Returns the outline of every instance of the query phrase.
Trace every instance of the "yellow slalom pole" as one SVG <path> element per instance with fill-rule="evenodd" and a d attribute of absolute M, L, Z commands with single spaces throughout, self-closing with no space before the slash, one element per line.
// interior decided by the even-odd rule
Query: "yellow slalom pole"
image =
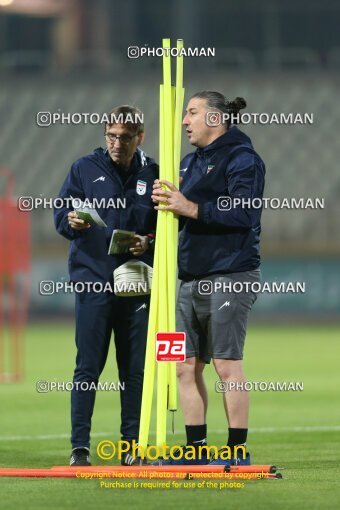
<path fill-rule="evenodd" d="M 167 274 L 168 296 L 168 317 L 169 331 L 173 333 L 176 329 L 175 316 L 176 275 L 176 260 L 173 253 L 174 239 L 173 235 L 175 216 L 172 212 L 167 212 L 167 243 L 168 249 L 166 254 L 167 258 Z M 167 406 L 168 410 L 175 411 L 173 398 L 171 396 L 171 389 L 175 383 L 175 395 L 176 393 L 176 362 L 169 362 L 167 368 L 167 396 L 168 394 Z M 171 110 L 172 130 L 174 127 L 174 119 L 176 91 L 174 86 L 171 86 Z M 174 172 L 173 161 L 170 169 L 169 166 L 167 179 L 172 183 L 174 182 Z M 172 148 L 173 146 L 173 131 L 172 133 Z"/>
<path fill-rule="evenodd" d="M 140 424 L 138 444 L 145 450 L 148 444 L 153 397 L 155 377 L 156 360 L 155 356 L 156 350 L 156 334 L 159 329 L 159 317 L 161 308 L 164 307 L 163 302 L 164 297 L 159 293 L 160 283 L 159 275 L 162 270 L 161 260 L 161 248 L 164 241 L 162 234 L 164 230 L 163 221 L 165 216 L 159 212 L 157 216 L 156 238 L 155 245 L 152 284 L 148 328 L 145 364 Z M 164 143 L 163 120 L 163 87 L 161 84 L 160 89 L 160 101 L 159 105 L 160 111 L 160 125 L 159 142 L 160 150 L 159 154 L 160 160 L 160 169 L 164 168 Z"/>
<path fill-rule="evenodd" d="M 181 146 L 182 124 L 182 116 L 184 99 L 183 76 L 184 57 L 179 54 L 176 58 L 176 89 L 175 104 L 174 127 L 174 184 L 178 189 L 179 185 L 179 174 L 181 154 Z M 180 38 L 177 42 L 177 49 L 180 50 L 183 48 L 183 40 Z"/>
<path fill-rule="evenodd" d="M 174 127 L 173 177 L 172 181 L 177 188 L 179 187 L 179 175 L 181 151 L 182 116 L 184 98 L 183 77 L 183 57 L 179 51 L 176 60 L 176 81 L 175 94 L 174 117 L 173 129 Z M 173 249 L 172 253 L 173 259 L 173 286 L 172 292 L 174 303 L 173 318 L 173 322 L 171 326 L 171 331 L 176 331 L 175 310 L 176 286 L 176 267 L 178 243 L 178 217 L 173 214 L 172 235 L 172 241 Z M 168 383 L 169 385 L 169 392 L 168 409 L 172 411 L 177 411 L 177 391 L 176 368 L 176 363 L 169 363 Z M 183 39 L 177 40 L 177 50 L 183 49 Z"/>
<path fill-rule="evenodd" d="M 167 179 L 171 178 L 173 137 L 172 122 L 171 79 L 171 60 L 170 51 L 163 54 L 163 77 L 164 81 L 163 92 L 163 114 L 160 129 L 163 134 L 164 139 L 163 150 L 163 167 L 160 168 L 160 175 L 161 179 Z M 161 240 L 160 264 L 162 268 L 162 281 L 160 283 L 159 293 L 160 303 L 158 331 L 163 332 L 169 331 L 168 312 L 168 267 L 167 263 L 168 259 L 167 233 L 169 221 L 169 213 L 165 212 L 161 212 L 160 216 L 161 224 L 160 232 Z M 157 369 L 158 378 L 157 381 L 157 414 L 156 437 L 156 445 L 160 447 L 166 444 L 167 381 L 168 362 L 159 362 Z M 163 39 L 163 48 L 170 50 L 170 40 L 168 39 Z"/>
<path fill-rule="evenodd" d="M 176 271 L 177 249 L 177 238 L 175 238 L 174 234 L 177 224 L 177 234 L 178 232 L 178 220 L 174 213 L 168 213 L 167 222 L 167 244 L 168 248 L 167 253 L 167 271 L 168 293 L 168 314 L 169 332 L 176 332 L 175 308 L 176 292 Z M 177 398 L 176 375 L 176 362 L 169 362 L 168 367 L 167 382 L 168 398 L 167 407 L 169 411 L 177 411 Z M 172 147 L 174 156 L 174 137 L 175 121 L 176 87 L 171 87 L 171 104 L 173 145 Z M 171 183 L 175 183 L 175 178 L 174 165 L 172 160 L 171 170 L 169 167 L 169 174 L 168 179 Z"/>
<path fill-rule="evenodd" d="M 150 302 L 149 318 L 148 327 L 145 363 L 141 411 L 138 444 L 145 450 L 148 444 L 153 394 L 155 375 L 155 368 L 156 364 L 155 355 L 156 334 L 158 326 L 157 315 L 158 317 L 158 302 L 159 304 L 158 291 L 159 265 L 157 243 L 159 244 L 156 236 L 155 246 L 155 250 L 153 270 L 152 287 Z"/>

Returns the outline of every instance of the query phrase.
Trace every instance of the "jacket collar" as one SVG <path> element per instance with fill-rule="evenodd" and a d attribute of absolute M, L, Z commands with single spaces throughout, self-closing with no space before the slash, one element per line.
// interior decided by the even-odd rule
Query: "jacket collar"
<path fill-rule="evenodd" d="M 235 126 L 229 128 L 228 131 L 203 148 L 196 148 L 196 154 L 198 158 L 204 158 L 212 152 L 219 148 L 233 145 L 242 143 L 251 144 L 249 137 Z"/>

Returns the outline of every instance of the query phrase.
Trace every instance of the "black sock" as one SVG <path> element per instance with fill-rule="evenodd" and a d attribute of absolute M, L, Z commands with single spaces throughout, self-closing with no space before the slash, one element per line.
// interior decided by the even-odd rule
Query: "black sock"
<path fill-rule="evenodd" d="M 187 445 L 191 445 L 196 447 L 200 446 L 208 444 L 207 443 L 206 439 L 207 433 L 207 426 L 208 425 L 205 424 L 201 425 L 186 425 Z"/>
<path fill-rule="evenodd" d="M 246 444 L 248 429 L 238 428 L 229 428 L 228 431 L 229 431 L 229 435 L 227 444 L 229 447 L 233 447 L 237 445 L 242 445 L 246 446 Z"/>

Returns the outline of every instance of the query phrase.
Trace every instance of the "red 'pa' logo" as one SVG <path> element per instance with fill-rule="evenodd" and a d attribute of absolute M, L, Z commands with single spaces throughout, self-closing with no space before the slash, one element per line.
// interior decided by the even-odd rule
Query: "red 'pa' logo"
<path fill-rule="evenodd" d="M 167 361 L 184 362 L 186 358 L 185 350 L 185 346 L 186 334 L 183 332 L 172 332 L 168 333 L 156 333 L 156 361 Z"/>

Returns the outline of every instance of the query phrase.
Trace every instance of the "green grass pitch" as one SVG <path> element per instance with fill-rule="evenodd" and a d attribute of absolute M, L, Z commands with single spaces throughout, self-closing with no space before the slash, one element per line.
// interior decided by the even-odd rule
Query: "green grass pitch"
<path fill-rule="evenodd" d="M 251 326 L 247 336 L 245 358 L 246 373 L 249 381 L 301 381 L 305 384 L 303 392 L 252 392 L 248 447 L 254 463 L 270 463 L 285 467 L 283 480 L 247 481 L 242 489 L 127 489 L 101 489 L 98 480 L 0 478 L 0 509 L 11 510 L 23 507 L 27 510 L 132 508 L 165 509 L 179 508 L 212 509 L 216 508 L 305 510 L 337 508 L 340 497 L 339 481 L 340 471 L 339 455 L 340 409 L 338 404 L 340 380 L 339 362 L 340 348 L 340 328 L 320 326 L 263 327 Z M 31 325 L 26 332 L 26 377 L 24 382 L 0 385 L 0 467 L 50 467 L 54 465 L 67 465 L 69 460 L 70 394 L 66 392 L 37 393 L 35 387 L 37 380 L 71 381 L 75 354 L 73 327 L 59 324 Z M 96 456 L 95 446 L 101 439 L 119 440 L 120 409 L 118 392 L 99 392 L 97 398 L 92 427 L 93 434 L 91 450 L 93 464 L 106 464 Z M 212 367 L 207 367 L 206 376 L 210 397 L 208 419 L 209 443 L 221 446 L 226 439 L 227 429 L 220 395 L 214 391 L 216 378 Z M 174 437 L 169 423 L 168 444 L 183 444 L 185 435 L 181 411 L 176 413 Z M 101 381 L 117 381 L 113 347 Z M 153 434 L 149 443 L 155 443 Z M 154 420 L 151 429 L 155 430 Z"/>

